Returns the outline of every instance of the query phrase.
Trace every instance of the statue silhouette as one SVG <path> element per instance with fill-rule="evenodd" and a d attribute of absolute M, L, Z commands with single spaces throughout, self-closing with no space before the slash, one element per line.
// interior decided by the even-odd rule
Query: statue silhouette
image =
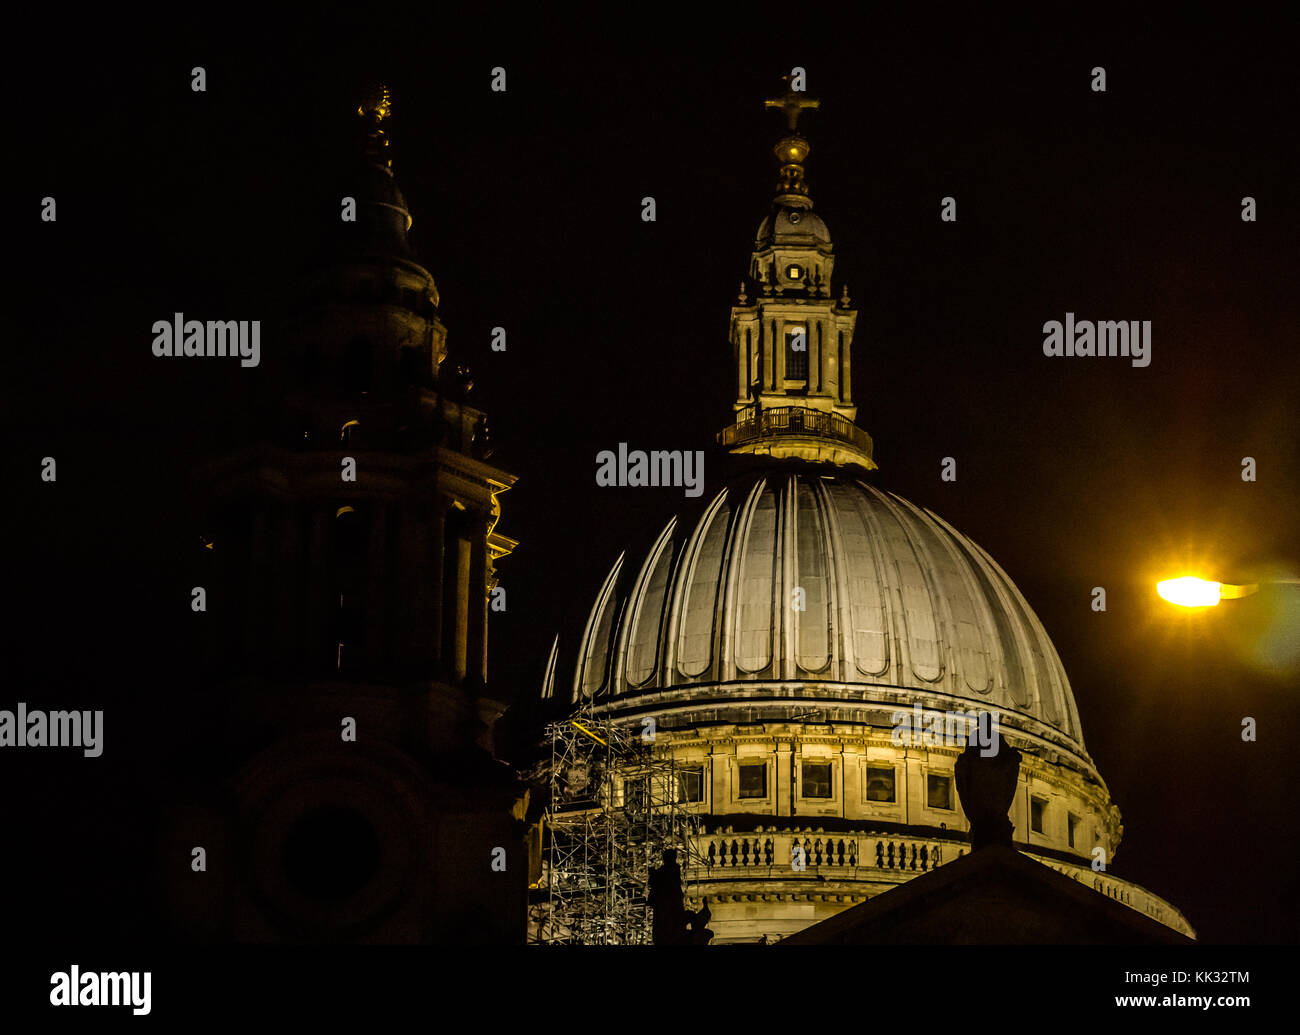
<path fill-rule="evenodd" d="M 687 911 L 684 905 L 680 870 L 675 849 L 666 849 L 663 854 L 662 865 L 650 871 L 648 902 L 653 912 L 652 935 L 654 945 L 677 945 L 708 944 L 714 933 L 706 928 L 711 915 L 706 899 L 698 911 Z"/>

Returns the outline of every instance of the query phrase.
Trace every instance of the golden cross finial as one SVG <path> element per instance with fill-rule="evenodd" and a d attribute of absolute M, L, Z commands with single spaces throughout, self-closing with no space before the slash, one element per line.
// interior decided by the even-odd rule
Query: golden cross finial
<path fill-rule="evenodd" d="M 793 74 L 786 74 L 781 78 L 787 83 L 787 89 L 784 97 L 773 99 L 768 99 L 764 102 L 766 108 L 778 108 L 784 110 L 786 116 L 788 129 L 792 133 L 796 131 L 798 117 L 804 109 L 819 109 L 821 101 L 804 96 L 803 91 L 796 91 L 792 89 L 793 79 Z"/>

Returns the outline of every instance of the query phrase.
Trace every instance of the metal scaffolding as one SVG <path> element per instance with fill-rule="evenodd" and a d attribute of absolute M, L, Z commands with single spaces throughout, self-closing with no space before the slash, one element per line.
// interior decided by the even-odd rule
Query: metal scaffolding
<path fill-rule="evenodd" d="M 695 850 L 691 818 L 679 806 L 678 774 L 671 752 L 655 750 L 652 735 L 647 742 L 640 724 L 600 719 L 585 710 L 572 718 L 546 726 L 551 748 L 550 799 L 545 823 L 548 842 L 541 885 L 547 893 L 534 910 L 530 940 L 548 944 L 651 944 L 651 913 L 647 900 L 650 869 L 660 865 L 664 849 L 675 848 L 684 874 Z"/>

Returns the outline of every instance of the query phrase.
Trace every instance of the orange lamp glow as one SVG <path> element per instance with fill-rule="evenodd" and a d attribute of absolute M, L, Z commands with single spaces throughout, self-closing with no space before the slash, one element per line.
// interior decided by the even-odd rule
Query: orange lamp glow
<path fill-rule="evenodd" d="M 1164 599 L 1182 607 L 1200 607 L 1217 606 L 1222 596 L 1222 584 L 1190 576 L 1161 581 L 1157 585 L 1157 592 Z"/>

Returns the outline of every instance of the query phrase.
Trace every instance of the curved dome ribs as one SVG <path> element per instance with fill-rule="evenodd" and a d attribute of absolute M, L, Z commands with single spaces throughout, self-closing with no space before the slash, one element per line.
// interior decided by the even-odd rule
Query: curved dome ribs
<path fill-rule="evenodd" d="M 733 549 L 728 552 L 722 575 L 724 581 L 720 609 L 727 618 L 719 622 L 719 656 L 720 662 L 717 674 L 720 682 L 737 679 L 736 645 L 737 637 L 736 623 L 730 619 L 736 614 L 736 598 L 741 584 L 740 569 L 745 553 L 744 549 Z M 760 478 L 750 489 L 737 510 L 731 535 L 741 541 L 752 523 L 755 508 L 766 486 L 766 480 Z"/>
<path fill-rule="evenodd" d="M 886 583 L 900 604 L 897 613 L 902 624 L 902 641 L 906 646 L 906 658 L 913 678 L 936 689 L 943 678 L 945 667 L 939 639 L 940 633 L 933 603 L 935 595 L 905 526 L 887 496 L 858 483 L 879 505 L 868 515 L 880 540 L 888 549 L 892 563 L 886 571 Z M 906 684 L 906 674 L 900 669 L 898 682 Z"/>
<path fill-rule="evenodd" d="M 676 528 L 676 517 L 668 523 L 649 553 L 633 587 L 628 622 L 624 624 L 613 670 L 611 693 L 622 692 L 624 681 L 632 688 L 644 686 L 654 677 L 660 658 L 660 638 L 666 616 L 663 604 L 674 557 L 673 535 Z"/>
<path fill-rule="evenodd" d="M 615 562 L 601 589 L 584 631 L 579 659 L 575 671 L 572 699 L 578 702 L 593 699 L 608 682 L 609 644 L 617 602 L 615 596 L 616 583 L 626 554 L 622 552 Z"/>
<path fill-rule="evenodd" d="M 678 605 L 672 616 L 677 625 L 676 647 L 672 665 L 666 667 L 670 676 L 678 673 L 692 680 L 707 673 L 714 656 L 713 643 L 719 584 L 730 513 L 726 490 L 722 490 L 710 506 L 691 540 L 688 556 L 679 581 Z"/>
<path fill-rule="evenodd" d="M 736 598 L 723 617 L 729 626 L 731 616 L 735 615 L 735 665 L 738 674 L 760 676 L 773 667 L 775 633 L 783 627 L 776 601 L 780 591 L 780 573 L 776 569 L 780 554 L 777 549 L 778 517 L 775 492 L 771 486 L 762 484 L 748 502 L 745 525 L 737 554 L 740 559 Z"/>
<path fill-rule="evenodd" d="M 790 471 L 751 475 L 718 492 L 689 533 L 673 519 L 660 532 L 628 588 L 621 556 L 606 579 L 587 622 L 573 683 L 573 702 L 613 696 L 630 707 L 637 694 L 693 691 L 691 700 L 752 698 L 735 683 L 767 684 L 759 695 L 790 696 L 774 683 L 807 683 L 819 698 L 842 699 L 846 705 L 895 704 L 909 689 L 953 702 L 950 707 L 995 709 L 1033 738 L 1045 736 L 1088 761 L 1069 682 L 1051 641 L 1019 590 L 986 552 L 934 513 L 851 476 Z"/>
<path fill-rule="evenodd" d="M 931 603 L 934 613 L 939 617 L 940 641 L 946 645 L 949 653 L 948 666 L 953 675 L 952 693 L 961 696 L 965 689 L 983 696 L 989 695 L 993 688 L 988 655 L 980 630 L 979 618 L 976 614 L 971 580 L 967 566 L 959 565 L 949 547 L 951 537 L 935 525 L 921 509 L 907 501 L 894 497 L 900 521 L 908 530 L 910 539 L 919 558 L 923 558 L 922 570 L 929 573 L 931 586 L 937 583 L 940 591 L 932 594 Z"/>
<path fill-rule="evenodd" d="M 1047 715 L 1054 716 L 1049 721 L 1071 735 L 1083 747 L 1083 737 L 1076 704 L 1062 663 L 1051 640 L 1037 616 L 1014 583 L 1010 580 L 997 562 L 983 548 L 968 540 L 970 545 L 989 567 L 998 573 L 1028 628 L 1028 641 L 1037 647 L 1044 670 L 1051 676 L 1045 684 L 1038 684 L 1038 699 Z"/>
<path fill-rule="evenodd" d="M 985 561 L 987 556 L 968 540 L 954 533 L 951 540 L 967 562 L 967 568 L 978 585 L 988 615 L 996 632 L 995 640 L 1000 654 L 1000 670 L 999 689 L 1011 700 L 1013 708 L 1022 709 L 1030 706 L 1031 700 L 1028 692 L 1027 669 L 1023 661 L 1024 656 L 1023 635 L 1016 629 L 1004 598 L 996 587 L 1000 573 L 989 570 Z M 953 530 L 944 522 L 943 527 Z"/>
<path fill-rule="evenodd" d="M 990 601 L 989 613 L 997 625 L 999 642 L 1007 656 L 1008 689 L 1017 709 L 1039 714 L 1043 721 L 1067 734 L 1083 747 L 1081 730 L 1068 682 L 1058 656 L 1039 620 L 1013 582 L 986 551 L 959 533 L 940 517 L 930 512 L 929 517 L 946 530 L 968 559 L 968 569 L 983 582 L 986 596 Z"/>
<path fill-rule="evenodd" d="M 848 484 L 837 482 L 831 485 L 829 491 L 836 504 L 831 510 L 831 526 L 835 545 L 842 564 L 842 584 L 847 584 L 851 618 L 851 636 L 845 635 L 846 654 L 859 673 L 867 676 L 885 677 L 895 653 L 890 649 L 893 637 L 886 604 L 886 591 L 882 576 L 886 569 L 877 541 L 869 533 L 860 493 Z M 843 679 L 852 680 L 852 671 L 846 662 Z"/>
<path fill-rule="evenodd" d="M 795 658 L 800 671 L 812 675 L 835 675 L 826 671 L 830 667 L 832 633 L 830 611 L 832 589 L 828 575 L 828 551 L 830 541 L 823 514 L 818 483 L 797 482 L 789 499 L 794 513 L 796 548 L 791 552 L 795 561 L 795 585 L 785 594 L 784 605 L 795 626 Z M 792 596 L 797 591 L 802 591 L 803 597 L 797 610 Z"/>

